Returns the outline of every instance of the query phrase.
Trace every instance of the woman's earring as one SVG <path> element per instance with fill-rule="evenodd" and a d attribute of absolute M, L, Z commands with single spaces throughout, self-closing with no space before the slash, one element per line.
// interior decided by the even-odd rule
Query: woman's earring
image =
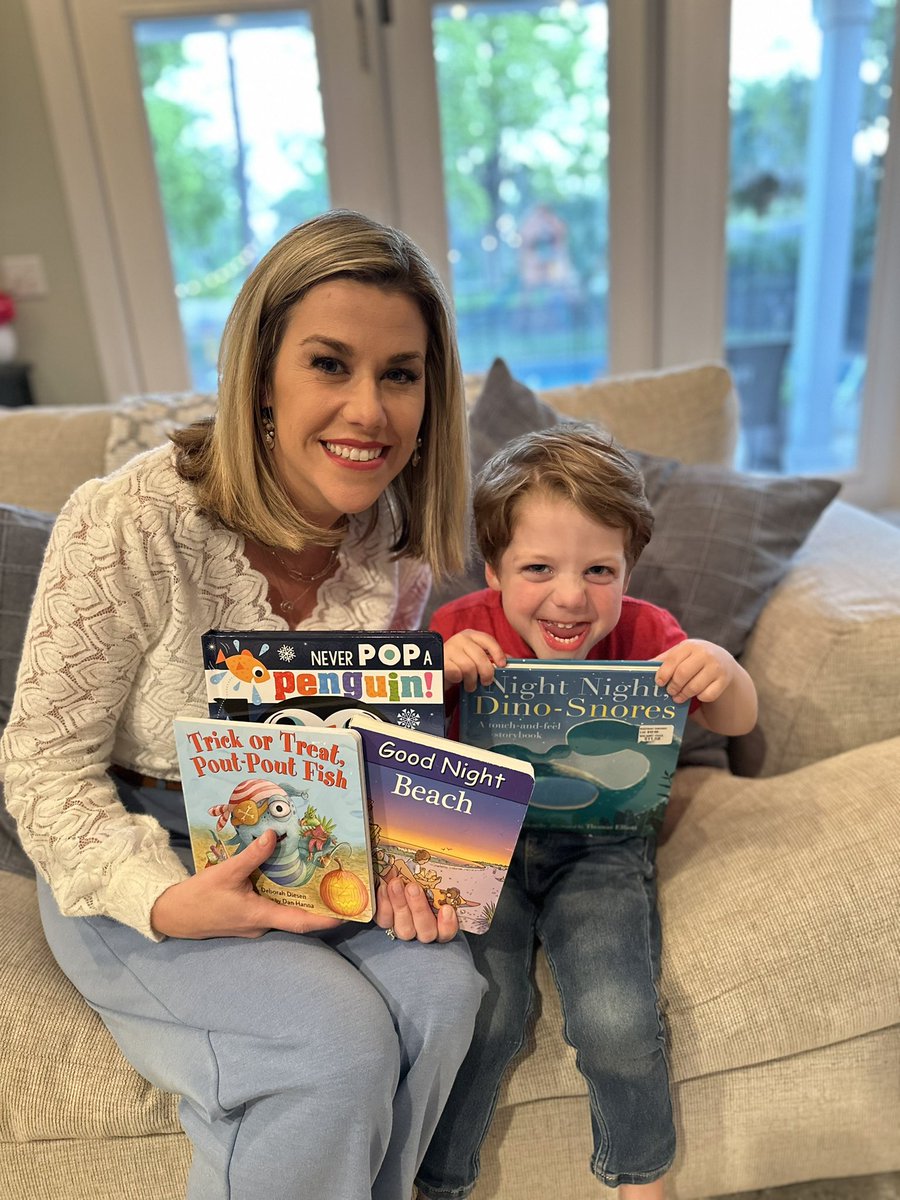
<path fill-rule="evenodd" d="M 275 427 L 273 419 L 272 410 L 271 406 L 267 406 L 262 409 L 262 420 L 266 445 L 269 450 L 273 450 L 275 443 Z"/>
<path fill-rule="evenodd" d="M 421 456 L 420 452 L 422 444 L 422 438 L 418 437 L 416 441 L 416 445 L 411 458 L 411 464 L 413 468 L 418 467 L 421 461 Z"/>

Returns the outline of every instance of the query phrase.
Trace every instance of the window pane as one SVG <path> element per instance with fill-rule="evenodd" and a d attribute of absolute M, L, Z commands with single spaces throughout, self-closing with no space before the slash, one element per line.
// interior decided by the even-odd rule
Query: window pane
<path fill-rule="evenodd" d="M 839 471 L 855 466 L 866 363 L 866 331 L 881 178 L 888 144 L 888 119 L 897 0 L 794 0 L 733 0 L 731 55 L 731 185 L 727 232 L 728 274 L 727 355 L 737 382 L 742 408 L 742 458 L 747 467 L 764 470 Z"/>
<path fill-rule="evenodd" d="M 606 3 L 564 1 L 556 3 L 434 4 L 433 27 L 454 290 L 463 362 L 467 372 L 483 372 L 497 354 L 504 356 L 517 376 L 537 388 L 588 379 L 602 372 L 607 361 L 607 158 L 608 142 L 607 57 L 608 32 Z"/>
<path fill-rule="evenodd" d="M 146 111 L 169 240 L 179 308 L 195 387 L 204 391 L 216 389 L 216 360 L 222 327 L 239 288 L 261 253 L 297 223 L 328 207 L 324 130 L 314 40 L 308 14 L 302 11 L 140 20 L 133 27 Z"/>

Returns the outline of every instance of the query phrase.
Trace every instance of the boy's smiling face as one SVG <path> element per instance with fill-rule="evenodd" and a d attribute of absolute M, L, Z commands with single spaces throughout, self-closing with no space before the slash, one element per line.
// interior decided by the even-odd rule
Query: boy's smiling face
<path fill-rule="evenodd" d="M 515 508 L 513 537 L 495 567 L 485 566 L 488 587 L 501 592 L 504 612 L 511 625 L 540 659 L 581 659 L 618 624 L 628 575 L 623 531 L 592 520 L 567 499 L 534 492 L 523 498 Z"/>

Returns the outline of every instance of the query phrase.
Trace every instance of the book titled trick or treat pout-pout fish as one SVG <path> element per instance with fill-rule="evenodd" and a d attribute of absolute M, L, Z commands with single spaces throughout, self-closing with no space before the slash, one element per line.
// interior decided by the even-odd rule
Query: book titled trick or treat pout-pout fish
<path fill-rule="evenodd" d="M 510 660 L 505 668 L 497 668 L 493 682 L 460 694 L 460 739 L 468 745 L 482 747 L 529 762 L 535 770 L 535 788 L 527 819 L 528 827 L 573 829 L 602 834 L 646 834 L 659 830 L 667 803 L 690 705 L 674 703 L 664 688 L 655 683 L 658 662 Z"/>
<path fill-rule="evenodd" d="M 203 636 L 202 644 L 209 717 L 283 724 L 343 726 L 350 712 L 361 710 L 397 725 L 440 735 L 444 733 L 443 672 L 443 640 L 435 633 L 411 631 L 314 632 L 306 631 L 229 631 L 212 629 Z"/>
<path fill-rule="evenodd" d="M 195 870 L 199 872 L 239 853 L 270 828 L 276 832 L 275 850 L 253 876 L 255 890 L 273 900 L 317 914 L 364 922 L 370 920 L 374 911 L 374 878 L 360 734 L 348 730 L 193 718 L 175 719 L 174 730 Z"/>
<path fill-rule="evenodd" d="M 444 904 L 456 908 L 461 929 L 478 934 L 489 929 L 532 792 L 534 773 L 529 763 L 492 752 L 474 749 L 452 740 L 394 726 L 359 712 L 348 719 L 348 729 L 361 734 L 372 827 L 371 834 L 376 874 L 383 876 L 392 870 L 408 883 L 421 886 L 436 912 Z"/>

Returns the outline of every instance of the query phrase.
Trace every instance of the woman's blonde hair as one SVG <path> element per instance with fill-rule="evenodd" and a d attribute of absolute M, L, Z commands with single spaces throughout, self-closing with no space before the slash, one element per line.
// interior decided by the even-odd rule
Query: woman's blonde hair
<path fill-rule="evenodd" d="M 570 422 L 523 435 L 506 444 L 486 463 L 476 479 L 473 501 L 475 528 L 478 547 L 486 563 L 496 569 L 514 534 L 517 507 L 525 497 L 537 494 L 568 500 L 589 518 L 601 524 L 623 530 L 627 568 L 631 571 L 651 536 L 654 521 L 652 509 L 646 497 L 642 472 L 612 439 L 590 423 Z"/>
<path fill-rule="evenodd" d="M 246 280 L 227 319 L 220 348 L 217 416 L 174 434 L 178 474 L 196 485 L 203 510 L 226 526 L 267 545 L 299 550 L 311 542 L 333 544 L 342 535 L 321 531 L 297 512 L 277 475 L 265 439 L 263 420 L 275 362 L 292 310 L 314 286 L 336 278 L 346 278 L 409 296 L 420 308 L 428 333 L 425 373 L 425 408 L 420 431 L 419 465 L 407 463 L 383 495 L 394 520 L 394 552 L 426 560 L 437 578 L 459 571 L 466 560 L 469 462 L 464 394 L 451 303 L 439 276 L 422 252 L 405 234 L 352 211 L 334 210 L 297 226 L 270 249 Z M 372 511 L 372 528 L 377 518 L 377 505 Z"/>

